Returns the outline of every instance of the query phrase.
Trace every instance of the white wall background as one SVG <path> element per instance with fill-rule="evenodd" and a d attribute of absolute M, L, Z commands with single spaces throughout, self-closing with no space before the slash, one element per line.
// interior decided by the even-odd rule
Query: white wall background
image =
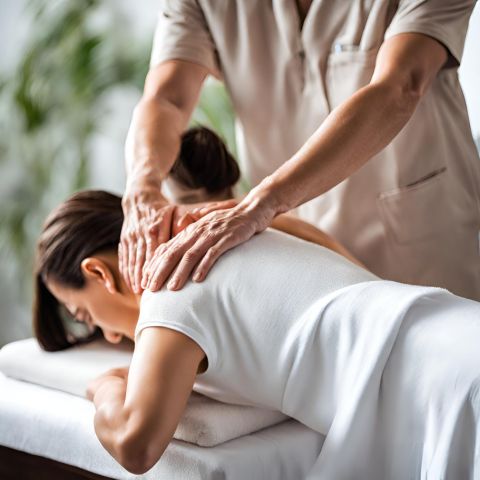
<path fill-rule="evenodd" d="M 119 88 L 112 91 L 107 100 L 111 113 L 101 132 L 97 133 L 93 140 L 92 187 L 105 189 L 121 193 L 124 185 L 123 144 L 129 123 L 131 113 L 139 95 L 135 89 Z M 462 64 L 459 73 L 469 112 L 473 134 L 476 139 L 480 139 L 480 57 L 478 50 L 480 43 L 480 4 L 477 4 L 471 18 Z M 23 13 L 27 0 L 0 0 L 0 73 L 12 71 L 28 36 L 29 25 L 27 16 Z M 0 265 L 0 346 L 8 341 L 30 336 L 30 306 L 16 305 L 8 299 L 14 298 L 15 286 L 5 281 Z M 157 0 L 105 0 L 114 2 L 126 11 L 134 26 L 136 34 L 141 38 L 153 33 L 156 18 Z"/>
<path fill-rule="evenodd" d="M 480 138 L 480 38 L 480 4 L 478 1 L 471 17 L 469 27 L 467 34 L 464 53 L 459 71 L 460 80 L 466 99 L 473 134 L 476 139 Z"/>

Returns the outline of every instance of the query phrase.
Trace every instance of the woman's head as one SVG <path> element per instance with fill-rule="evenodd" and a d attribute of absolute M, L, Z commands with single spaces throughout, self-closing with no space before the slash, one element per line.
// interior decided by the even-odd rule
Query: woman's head
<path fill-rule="evenodd" d="M 119 273 L 117 251 L 124 217 L 120 197 L 103 191 L 84 191 L 76 193 L 55 209 L 47 218 L 37 245 L 35 272 L 35 299 L 33 315 L 33 330 L 42 347 L 50 351 L 64 349 L 100 335 L 100 329 L 109 342 L 118 342 L 123 335 L 132 339 L 138 314 L 138 299 L 127 287 Z M 169 175 L 187 192 L 197 188 L 207 192 L 212 200 L 220 200 L 231 196 L 231 187 L 238 180 L 239 174 L 238 166 L 220 138 L 208 129 L 201 127 L 189 130 L 182 136 L 181 152 Z M 89 325 L 99 327 L 89 336 L 81 340 L 71 333 L 72 317 Z"/>
<path fill-rule="evenodd" d="M 123 215 L 120 197 L 103 191 L 86 191 L 76 193 L 52 212 L 48 217 L 38 241 L 35 270 L 35 299 L 33 321 L 34 333 L 45 350 L 60 350 L 78 342 L 69 335 L 63 312 L 67 311 L 70 315 L 87 324 L 100 326 L 107 340 L 114 342 L 121 340 L 121 335 L 131 336 L 131 324 L 135 319 L 134 296 L 126 287 L 118 272 L 117 261 L 117 251 L 123 220 Z"/>

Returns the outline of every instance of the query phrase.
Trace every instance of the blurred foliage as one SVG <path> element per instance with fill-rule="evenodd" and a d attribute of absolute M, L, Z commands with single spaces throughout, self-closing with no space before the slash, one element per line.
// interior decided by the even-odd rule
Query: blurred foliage
<path fill-rule="evenodd" d="M 16 69 L 8 78 L 0 78 L 0 213 L 0 259 L 3 269 L 9 268 L 8 276 L 21 287 L 23 300 L 28 302 L 30 298 L 30 281 L 34 244 L 44 218 L 52 208 L 73 191 L 88 187 L 90 176 L 89 165 L 92 161 L 91 142 L 92 134 L 99 130 L 109 113 L 102 100 L 107 93 L 119 85 L 135 86 L 140 94 L 148 67 L 153 32 L 147 32 L 142 40 L 135 39 L 132 26 L 116 1 L 84 0 L 36 0 L 29 3 L 25 14 L 31 18 L 28 42 Z M 208 82 L 192 121 L 209 125 L 224 138 L 235 153 L 234 122 L 230 103 L 222 85 L 217 82 Z"/>

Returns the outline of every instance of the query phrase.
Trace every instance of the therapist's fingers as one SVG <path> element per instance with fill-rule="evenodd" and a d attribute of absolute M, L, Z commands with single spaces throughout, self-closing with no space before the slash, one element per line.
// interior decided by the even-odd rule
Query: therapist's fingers
<path fill-rule="evenodd" d="M 191 275 L 194 269 L 193 280 L 197 282 L 202 281 L 206 276 L 208 272 L 218 258 L 226 251 L 248 240 L 256 231 L 246 225 L 238 225 L 230 229 L 229 233 L 218 233 L 214 235 L 201 235 L 193 246 L 188 249 L 184 254 L 167 285 L 167 289 L 174 290 L 181 289 Z"/>
<path fill-rule="evenodd" d="M 137 251 L 137 244 L 138 240 L 132 236 L 128 244 L 128 263 L 127 268 L 129 281 L 133 292 L 138 293 L 136 289 L 135 280 L 135 263 Z"/>
<path fill-rule="evenodd" d="M 167 285 L 168 290 L 174 290 L 181 289 L 187 281 L 196 265 L 197 265 L 204 256 L 213 246 L 209 246 L 209 243 L 206 242 L 199 239 L 196 243 L 185 252 L 180 261 Z"/>
<path fill-rule="evenodd" d="M 191 224 L 198 220 L 201 217 L 197 216 L 194 216 L 191 212 L 187 212 L 179 219 L 172 225 L 172 235 L 174 236 L 178 234 Z"/>
<path fill-rule="evenodd" d="M 128 263 L 127 267 L 129 280 L 133 291 L 139 295 L 142 291 L 142 284 L 143 268 L 146 261 L 150 259 L 157 247 L 162 243 L 166 242 L 170 237 L 172 217 L 175 206 L 171 205 L 167 205 L 157 212 L 155 220 L 147 219 L 140 221 L 137 230 L 132 232 L 130 236 L 127 236 L 128 248 Z"/>
<path fill-rule="evenodd" d="M 207 215 L 213 211 L 231 208 L 238 204 L 238 200 L 234 199 L 230 199 L 224 201 L 212 202 L 205 206 L 203 206 L 193 209 L 191 213 L 198 219 Z"/>
<path fill-rule="evenodd" d="M 146 241 L 141 237 L 137 239 L 136 246 L 136 255 L 135 259 L 133 275 L 134 287 L 134 293 L 141 293 L 141 286 L 142 272 L 145 259 L 146 255 Z"/>
<path fill-rule="evenodd" d="M 194 242 L 194 239 L 188 242 L 175 244 L 173 240 L 178 240 L 178 236 L 165 244 L 160 246 L 155 253 L 146 269 L 144 276 L 144 288 L 153 291 L 159 290 L 165 282 L 181 259 L 184 253 Z M 178 235 L 181 236 L 185 231 Z"/>
<path fill-rule="evenodd" d="M 245 241 L 255 233 L 255 229 L 246 218 L 230 211 L 215 211 L 200 221 L 193 224 L 184 231 L 181 238 L 163 253 L 164 263 L 159 263 L 160 268 L 155 275 L 155 279 L 148 288 L 155 290 L 172 274 L 166 288 L 177 291 L 183 287 L 195 268 L 206 256 L 207 260 L 200 272 L 202 276 L 197 278 L 204 278 L 209 268 L 223 252 Z"/>
<path fill-rule="evenodd" d="M 161 212 L 161 216 L 153 223 L 145 224 L 143 228 L 143 234 L 146 245 L 146 250 L 145 263 L 149 262 L 158 246 L 168 241 L 170 238 L 172 230 L 172 222 L 174 218 L 174 213 L 176 209 L 176 205 L 166 205 Z"/>
<path fill-rule="evenodd" d="M 198 264 L 193 273 L 192 278 L 195 282 L 199 282 L 203 281 L 214 264 L 219 257 L 228 250 L 234 247 L 242 242 L 234 240 L 236 239 L 232 236 L 228 236 L 223 238 L 217 243 L 208 249 L 208 250 L 202 259 Z"/>
<path fill-rule="evenodd" d="M 146 250 L 145 259 L 144 264 L 142 270 L 146 269 L 145 268 L 145 264 L 146 266 L 152 257 L 158 245 L 158 242 L 156 236 L 154 232 L 149 232 L 145 240 Z"/>
<path fill-rule="evenodd" d="M 152 255 L 159 244 L 168 240 L 170 236 L 172 216 L 174 205 L 169 204 L 163 196 L 159 188 L 154 188 L 150 185 L 133 186 L 127 191 L 122 199 L 122 206 L 124 217 L 120 239 L 119 258 L 119 268 L 128 288 L 135 293 L 141 293 L 141 285 L 143 266 L 148 257 Z"/>
<path fill-rule="evenodd" d="M 141 283 L 142 288 L 154 291 L 158 290 L 168 278 L 177 264 L 182 259 L 183 253 L 188 249 L 188 245 L 193 245 L 196 239 L 192 238 L 187 242 L 184 240 L 180 243 L 172 238 L 169 242 L 164 243 L 157 248 L 154 253 L 149 256 L 144 265 Z M 201 217 L 197 214 L 193 214 L 191 210 L 185 210 L 188 206 L 177 205 L 175 209 L 172 213 L 172 237 L 178 236 L 181 233 L 189 226 L 197 221 Z M 192 255 L 189 253 L 188 258 Z"/>
<path fill-rule="evenodd" d="M 142 289 L 147 289 L 150 281 L 152 279 L 155 268 L 154 265 L 155 265 L 154 260 L 163 254 L 164 250 L 169 242 L 165 242 L 167 243 L 160 244 L 155 250 L 149 259 L 149 260 L 145 262 L 143 267 L 141 285 Z"/>
<path fill-rule="evenodd" d="M 143 283 L 145 288 L 154 291 L 159 290 L 170 276 L 167 287 L 172 290 L 181 289 L 198 263 L 198 279 L 205 278 L 208 271 L 222 253 L 246 241 L 257 232 L 264 230 L 271 222 L 273 215 L 273 210 L 261 209 L 256 210 L 247 204 L 229 209 L 214 211 L 190 225 L 164 245 L 157 249 L 144 273 Z"/>
<path fill-rule="evenodd" d="M 153 291 L 160 289 L 175 269 L 176 271 L 176 277 L 172 276 L 169 285 L 169 289 L 174 289 L 181 288 L 187 279 L 189 274 L 179 279 L 177 273 L 190 272 L 194 268 L 195 264 L 213 243 L 214 240 L 209 237 L 207 239 L 208 243 L 203 250 L 198 248 L 193 248 L 208 226 L 204 221 L 202 226 L 197 223 L 191 224 L 168 242 L 160 246 L 156 251 L 149 263 L 144 270 L 144 276 L 142 282 L 143 288 Z M 176 268 L 179 264 L 182 263 L 181 269 Z"/>
<path fill-rule="evenodd" d="M 122 245 L 120 241 L 117 248 L 118 258 L 118 265 L 119 271 L 123 276 L 123 256 Z"/>
<path fill-rule="evenodd" d="M 121 258 L 119 261 L 119 267 L 121 266 L 120 270 L 127 286 L 132 291 L 132 285 L 131 285 L 128 271 L 129 255 L 129 248 L 127 243 L 125 239 L 120 241 L 119 247 L 119 251 Z"/>

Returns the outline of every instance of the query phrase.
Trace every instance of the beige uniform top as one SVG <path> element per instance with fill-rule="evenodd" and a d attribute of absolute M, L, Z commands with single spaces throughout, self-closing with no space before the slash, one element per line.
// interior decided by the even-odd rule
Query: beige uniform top
<path fill-rule="evenodd" d="M 465 104 L 457 73 L 473 1 L 455 0 L 313 0 L 301 30 L 295 0 L 165 0 L 160 12 L 151 61 L 152 66 L 169 59 L 182 59 L 205 65 L 217 77 L 222 78 L 231 97 L 237 117 L 237 138 L 240 161 L 244 175 L 254 185 L 273 172 L 296 152 L 332 110 L 370 80 L 379 48 L 385 39 L 404 32 L 420 32 L 435 38 L 447 47 L 450 56 L 446 67 L 442 69 L 405 127 L 389 145 L 352 176 L 325 194 L 300 207 L 298 213 L 342 242 L 378 276 L 399 281 L 445 287 L 460 295 L 480 299 L 479 213 L 480 163 L 472 137 Z"/>

